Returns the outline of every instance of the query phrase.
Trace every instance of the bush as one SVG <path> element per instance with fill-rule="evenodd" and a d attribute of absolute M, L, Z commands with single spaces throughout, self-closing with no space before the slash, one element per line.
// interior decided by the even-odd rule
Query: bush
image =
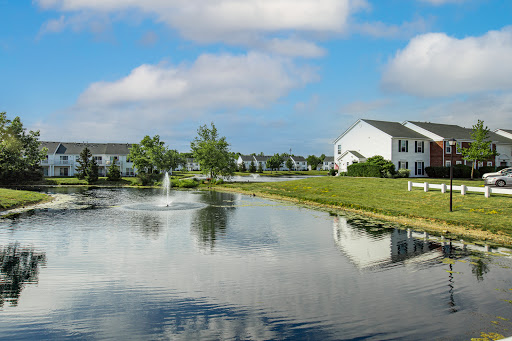
<path fill-rule="evenodd" d="M 355 163 L 349 166 L 348 167 L 348 176 L 361 177 L 381 177 L 382 173 L 381 174 L 381 169 L 382 168 L 377 165 L 365 163 Z"/>
<path fill-rule="evenodd" d="M 220 178 L 216 180 L 215 183 L 215 184 L 219 185 L 217 184 L 223 184 L 224 182 L 225 181 L 221 178 Z"/>
<path fill-rule="evenodd" d="M 185 179 L 178 181 L 178 186 L 181 188 L 194 188 L 198 186 L 199 184 L 199 182 L 194 178 L 192 179 Z"/>
<path fill-rule="evenodd" d="M 330 176 L 335 176 L 338 172 L 338 171 L 334 169 L 330 169 L 328 173 Z"/>
<path fill-rule="evenodd" d="M 344 176 L 344 177 L 348 176 L 348 172 L 339 172 L 339 176 Z"/>
<path fill-rule="evenodd" d="M 409 169 L 401 168 L 397 171 L 397 177 L 400 178 L 408 178 L 410 175 L 410 171 Z"/>
<path fill-rule="evenodd" d="M 153 185 L 157 182 L 161 180 L 162 176 L 163 175 L 157 174 L 150 174 L 141 172 L 137 175 L 141 181 L 142 186 L 149 186 Z"/>
<path fill-rule="evenodd" d="M 442 167 L 425 167 L 425 171 L 428 177 L 435 178 L 450 178 L 450 167 L 440 166 Z M 461 165 L 453 165 L 453 178 L 471 178 L 471 168 L 470 166 L 459 164 Z M 474 171 L 474 178 L 480 177 L 480 173 L 477 168 Z"/>
<path fill-rule="evenodd" d="M 395 166 L 392 161 L 386 160 L 385 160 L 383 156 L 377 155 L 374 156 L 369 158 L 366 161 L 367 164 L 375 165 L 379 166 L 382 178 L 383 177 L 392 177 L 395 173 Z"/>
<path fill-rule="evenodd" d="M 483 175 L 483 174 L 487 173 L 496 172 L 496 167 L 492 166 L 484 166 L 479 168 L 478 169 L 479 173 Z"/>

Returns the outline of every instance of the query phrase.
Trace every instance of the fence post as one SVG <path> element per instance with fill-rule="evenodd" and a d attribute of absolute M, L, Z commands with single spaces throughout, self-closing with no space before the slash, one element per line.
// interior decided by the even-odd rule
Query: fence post
<path fill-rule="evenodd" d="M 408 191 L 412 191 L 412 181 L 408 181 Z"/>
<path fill-rule="evenodd" d="M 490 187 L 489 186 L 485 186 L 485 197 L 488 198 L 490 197 L 491 193 L 492 192 Z"/>
<path fill-rule="evenodd" d="M 446 188 L 447 190 L 446 184 L 442 184 L 441 187 L 441 191 L 442 193 L 446 193 Z"/>
<path fill-rule="evenodd" d="M 465 185 L 461 185 L 461 195 L 466 195 L 467 187 Z"/>
<path fill-rule="evenodd" d="M 429 186 L 428 182 L 424 182 L 424 192 L 428 192 L 429 188 Z"/>

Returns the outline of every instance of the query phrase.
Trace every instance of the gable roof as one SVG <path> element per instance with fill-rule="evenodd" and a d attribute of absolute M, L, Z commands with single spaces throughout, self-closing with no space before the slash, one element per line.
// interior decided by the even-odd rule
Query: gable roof
<path fill-rule="evenodd" d="M 304 157 L 300 156 L 289 156 L 291 157 L 293 161 L 298 162 L 302 162 L 307 161 Z"/>
<path fill-rule="evenodd" d="M 380 130 L 394 138 L 404 138 L 425 139 L 429 139 L 429 138 L 397 122 L 381 121 L 375 120 L 361 119 L 361 121 L 365 122 Z"/>
<path fill-rule="evenodd" d="M 243 162 L 247 162 L 254 161 L 254 159 L 252 155 L 240 155 L 240 159 L 241 158 Z"/>
<path fill-rule="evenodd" d="M 90 150 L 92 154 L 97 155 L 128 155 L 132 144 L 124 143 L 85 143 L 63 142 L 52 142 L 40 141 L 40 148 L 47 147 L 49 151 L 49 154 L 70 155 L 79 155 L 82 150 L 86 147 Z"/>
<path fill-rule="evenodd" d="M 265 162 L 271 157 L 269 156 L 255 156 L 254 159 L 255 157 L 256 161 L 261 162 Z"/>
<path fill-rule="evenodd" d="M 324 162 L 334 162 L 334 156 L 325 156 L 323 163 Z"/>
<path fill-rule="evenodd" d="M 421 128 L 431 132 L 444 138 L 445 139 L 449 139 L 454 138 L 458 140 L 473 140 L 471 136 L 472 130 L 471 128 L 466 128 L 455 125 L 435 123 L 425 122 L 407 121 Z M 490 131 L 489 136 L 490 140 L 505 143 L 511 143 L 512 141 L 503 136 Z"/>

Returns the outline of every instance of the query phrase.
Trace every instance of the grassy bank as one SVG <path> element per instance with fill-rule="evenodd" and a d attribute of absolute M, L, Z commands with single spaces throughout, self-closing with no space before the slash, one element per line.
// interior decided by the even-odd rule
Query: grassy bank
<path fill-rule="evenodd" d="M 462 236 L 468 236 L 479 239 L 491 239 L 499 243 L 512 244 L 512 225 L 509 220 L 512 215 L 512 196 L 492 194 L 491 198 L 485 198 L 483 194 L 471 193 L 461 197 L 460 192 L 453 192 L 453 212 L 449 212 L 449 193 L 444 194 L 437 190 L 432 190 L 426 193 L 420 188 L 414 188 L 412 192 L 407 192 L 407 179 L 352 178 L 348 177 L 320 177 L 288 182 L 266 183 L 235 183 L 222 185 L 227 190 L 233 190 L 249 194 L 255 194 L 271 197 L 282 198 L 298 202 L 309 203 L 334 208 L 359 211 L 365 214 L 430 230 L 447 231 Z M 454 185 L 483 186 L 483 180 L 454 180 Z M 445 183 L 449 184 L 449 180 L 427 179 L 431 183 Z M 417 182 L 426 181 L 418 179 Z"/>
<path fill-rule="evenodd" d="M 17 190 L 0 188 L 0 211 L 14 208 L 37 203 L 47 200 L 50 198 L 48 195 L 41 193 L 29 191 Z"/>

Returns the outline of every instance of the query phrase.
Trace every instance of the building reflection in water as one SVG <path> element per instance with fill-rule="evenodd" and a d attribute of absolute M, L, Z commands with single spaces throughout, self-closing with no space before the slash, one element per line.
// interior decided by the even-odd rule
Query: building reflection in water
<path fill-rule="evenodd" d="M 33 248 L 22 247 L 18 244 L 14 243 L 4 247 L 0 247 L 0 308 L 8 301 L 13 306 L 17 305 L 21 292 L 27 283 L 37 283 L 38 279 L 39 267 L 46 265 L 46 257 L 45 253 L 36 252 Z"/>

